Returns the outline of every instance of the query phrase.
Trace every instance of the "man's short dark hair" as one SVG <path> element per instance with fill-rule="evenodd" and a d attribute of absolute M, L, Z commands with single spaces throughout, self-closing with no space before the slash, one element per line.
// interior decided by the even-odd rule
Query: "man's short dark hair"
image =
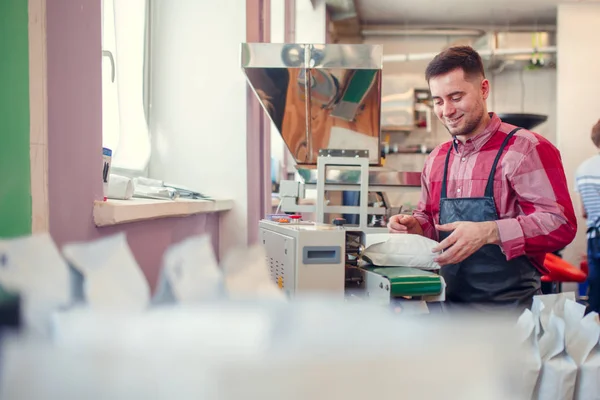
<path fill-rule="evenodd" d="M 463 70 L 466 78 L 481 77 L 485 78 L 485 74 L 482 60 L 478 52 L 469 46 L 454 46 L 440 52 L 428 65 L 426 69 L 425 75 L 427 82 L 433 77 L 440 76 L 459 68 Z"/>
<path fill-rule="evenodd" d="M 593 142 L 596 147 L 600 148 L 600 119 L 593 127 L 592 129 L 591 138 Z"/>

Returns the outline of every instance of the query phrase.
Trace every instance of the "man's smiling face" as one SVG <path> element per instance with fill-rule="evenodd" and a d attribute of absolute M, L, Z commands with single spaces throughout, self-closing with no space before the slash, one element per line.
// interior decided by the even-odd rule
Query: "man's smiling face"
<path fill-rule="evenodd" d="M 462 136 L 467 137 L 481 128 L 487 114 L 486 100 L 489 94 L 489 81 L 481 77 L 466 77 L 464 72 L 460 67 L 445 74 L 429 78 L 429 85 L 433 101 L 435 114 L 453 136 Z"/>

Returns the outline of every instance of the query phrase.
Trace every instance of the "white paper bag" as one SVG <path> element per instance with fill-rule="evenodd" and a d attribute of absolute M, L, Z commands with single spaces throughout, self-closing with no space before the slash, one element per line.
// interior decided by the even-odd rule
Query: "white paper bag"
<path fill-rule="evenodd" d="M 565 324 L 564 320 L 551 311 L 549 315 L 543 335 L 539 341 L 540 354 L 542 359 L 542 368 L 538 384 L 536 398 L 540 400 L 572 400 L 574 396 L 577 373 L 577 367 L 574 361 L 565 351 Z"/>
<path fill-rule="evenodd" d="M 539 315 L 539 322 L 543 332 L 547 327 L 549 319 L 551 313 L 553 313 L 564 321 L 565 311 L 565 303 L 569 300 L 575 302 L 575 294 L 572 292 L 561 292 L 563 293 L 549 294 L 534 296 L 533 303 Z M 543 306 L 536 304 L 540 302 Z"/>
<path fill-rule="evenodd" d="M 133 255 L 127 242 L 125 234 L 121 233 L 90 242 L 65 245 L 62 251 L 65 257 L 84 277 L 84 290 L 85 300 L 91 309 L 130 311 L 138 311 L 146 308 L 150 298 L 150 291 L 148 283 Z"/>
<path fill-rule="evenodd" d="M 567 342 L 567 350 L 579 368 L 575 394 L 575 399 L 580 400 L 590 400 L 600 398 L 600 357 L 600 348 L 599 344 L 600 336 L 600 321 L 597 313 L 593 312 L 583 318 Z"/>
<path fill-rule="evenodd" d="M 177 302 L 182 303 L 192 303 L 201 301 L 221 299 L 224 295 L 224 288 L 223 275 L 218 265 L 212 246 L 210 236 L 203 235 L 189 238 L 177 244 L 171 246 L 165 253 L 157 291 L 153 299 L 153 304 L 160 304 Z"/>
<path fill-rule="evenodd" d="M 535 328 L 535 336 L 537 340 L 542 336 L 542 330 L 540 320 L 541 313 L 542 313 L 545 307 L 544 303 L 540 300 L 539 296 L 534 296 L 534 297 L 531 309 L 534 318 Z"/>
<path fill-rule="evenodd" d="M 44 335 L 49 333 L 51 315 L 56 310 L 69 304 L 72 298 L 69 271 L 67 264 L 60 254 L 55 244 L 48 233 L 26 237 L 4 240 L 0 240 L 0 282 L 5 288 L 19 293 L 22 299 L 24 326 Z"/>
<path fill-rule="evenodd" d="M 580 327 L 581 322 L 585 314 L 586 307 L 584 305 L 580 304 L 573 300 L 567 299 L 564 303 L 563 314 L 563 318 L 565 322 L 565 342 L 566 350 L 570 355 L 570 345 L 577 342 L 573 337 L 578 334 Z"/>
<path fill-rule="evenodd" d="M 520 364 L 519 366 L 522 370 L 522 379 L 518 390 L 519 398 L 526 399 L 531 399 L 537 385 L 542 365 L 536 332 L 536 326 L 537 324 L 535 315 L 530 310 L 526 309 L 517 321 L 517 325 L 518 339 L 521 344 L 520 353 Z"/>
<path fill-rule="evenodd" d="M 394 266 L 411 267 L 426 270 L 437 270 L 441 267 L 433 260 L 439 253 L 432 252 L 432 249 L 439 243 L 435 241 L 420 235 L 412 234 L 390 234 L 388 238 L 385 242 L 377 243 L 373 244 L 366 248 L 362 255 L 364 259 L 377 266 Z"/>
<path fill-rule="evenodd" d="M 253 246 L 247 249 L 235 249 L 229 252 L 223 261 L 222 268 L 224 273 L 226 290 L 230 299 L 258 299 L 263 298 L 284 300 L 286 298 L 284 292 L 271 280 L 269 271 L 266 262 L 265 249 L 261 246 Z"/>

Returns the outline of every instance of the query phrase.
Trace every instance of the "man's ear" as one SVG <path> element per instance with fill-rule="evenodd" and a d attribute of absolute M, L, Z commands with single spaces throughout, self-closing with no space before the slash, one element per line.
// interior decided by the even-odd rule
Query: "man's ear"
<path fill-rule="evenodd" d="M 489 80 L 485 79 L 484 78 L 481 82 L 480 88 L 482 96 L 484 100 L 487 100 L 488 97 L 490 92 L 490 85 Z"/>

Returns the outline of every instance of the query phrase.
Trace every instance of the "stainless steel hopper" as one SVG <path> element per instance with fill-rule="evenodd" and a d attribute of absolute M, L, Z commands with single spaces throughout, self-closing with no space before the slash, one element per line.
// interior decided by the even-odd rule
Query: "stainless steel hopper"
<path fill-rule="evenodd" d="M 390 186 L 420 186 L 420 172 L 399 172 L 381 167 L 380 121 L 381 117 L 382 46 L 358 44 L 299 44 L 243 43 L 241 51 L 241 64 L 249 83 L 295 160 L 299 174 L 307 184 L 314 184 L 317 176 L 316 168 L 319 152 L 323 150 L 367 150 L 369 159 L 369 180 L 372 184 Z M 359 174 L 344 172 L 356 169 L 351 167 L 327 168 L 326 182 L 330 184 L 359 184 Z"/>

